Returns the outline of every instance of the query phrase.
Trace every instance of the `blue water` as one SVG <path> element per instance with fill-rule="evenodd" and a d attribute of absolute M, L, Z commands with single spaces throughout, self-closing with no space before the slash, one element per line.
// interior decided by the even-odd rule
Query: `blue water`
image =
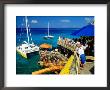
<path fill-rule="evenodd" d="M 45 39 L 42 37 L 47 36 L 47 28 L 31 28 L 30 31 L 32 36 L 31 36 L 34 43 L 38 45 L 39 46 L 40 44 L 47 43 L 52 45 L 52 47 L 57 47 L 57 41 L 59 36 L 68 38 L 72 39 L 73 38 L 78 38 L 78 37 L 70 35 L 72 34 L 70 33 L 72 33 L 78 29 L 68 28 L 50 28 L 50 35 L 54 36 L 54 38 L 52 39 Z M 39 56 L 39 55 L 34 56 L 33 58 L 29 59 L 28 60 L 23 58 L 22 56 L 17 53 L 16 54 L 16 74 L 31 74 L 32 72 L 40 69 L 44 67 L 39 66 L 37 63 L 38 62 L 40 57 Z M 22 44 L 23 41 L 27 41 L 26 31 L 25 28 L 16 28 L 16 45 Z M 31 38 L 30 41 L 31 43 Z"/>
<path fill-rule="evenodd" d="M 77 29 L 69 28 L 64 29 L 66 28 L 61 29 L 63 28 L 50 28 L 50 35 L 54 36 L 54 38 L 49 40 L 44 39 L 43 37 L 47 35 L 47 28 L 34 28 L 30 30 L 30 31 L 32 35 L 33 42 L 38 45 L 42 44 L 43 43 L 47 43 L 52 44 L 55 48 L 57 45 L 57 41 L 59 36 L 64 37 L 71 38 L 71 39 L 76 37 L 77 36 L 73 36 L 70 34 L 76 30 Z M 24 40 L 27 41 L 26 30 L 25 29 L 17 28 L 17 33 L 16 31 L 17 35 L 16 39 L 17 45 L 22 43 Z M 21 33 L 21 37 L 20 35 Z"/>

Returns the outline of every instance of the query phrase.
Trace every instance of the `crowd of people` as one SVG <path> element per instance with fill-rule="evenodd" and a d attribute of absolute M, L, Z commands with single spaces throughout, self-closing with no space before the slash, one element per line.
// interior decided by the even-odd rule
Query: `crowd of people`
<path fill-rule="evenodd" d="M 82 68 L 83 68 L 86 61 L 86 56 L 89 55 L 94 55 L 94 37 L 82 37 L 75 39 L 63 38 L 59 37 L 58 42 L 58 44 L 57 51 L 53 50 L 52 51 L 42 50 L 40 52 L 40 64 L 42 64 L 44 66 L 49 67 L 55 65 L 53 66 L 60 65 L 65 65 L 65 64 L 70 56 L 75 53 L 73 52 L 76 51 L 80 59 L 81 63 L 82 64 L 80 64 Z M 73 48 L 74 51 L 73 51 L 70 49 L 63 47 L 65 46 L 71 48 Z"/>
<path fill-rule="evenodd" d="M 64 56 L 66 53 L 69 58 L 73 53 L 72 51 L 67 49 L 67 48 L 61 46 L 66 46 L 74 49 L 75 52 L 76 50 L 78 57 L 79 55 L 80 61 L 80 65 L 83 69 L 84 67 L 84 65 L 86 61 L 86 57 L 87 55 L 90 56 L 94 56 L 94 37 L 82 37 L 74 39 L 63 38 L 59 37 L 59 39 L 58 44 L 61 45 L 59 49 L 59 52 L 60 50 L 62 54 L 63 52 Z"/>
<path fill-rule="evenodd" d="M 67 59 L 67 57 L 66 59 L 63 55 L 56 51 L 50 51 L 44 50 L 46 51 L 40 51 L 40 61 L 42 65 L 47 67 L 59 65 L 64 65 Z"/>
<path fill-rule="evenodd" d="M 75 44 L 74 40 L 68 38 L 64 38 L 63 36 L 63 38 L 59 37 L 58 42 L 59 45 L 61 45 L 69 47 L 74 48 L 74 44 Z"/>
<path fill-rule="evenodd" d="M 59 37 L 58 42 L 59 45 L 67 46 L 67 47 L 75 49 L 74 48 L 76 47 L 76 43 L 78 42 L 82 43 L 80 44 L 84 46 L 88 46 L 85 50 L 85 54 L 88 56 L 94 56 L 94 37 L 92 36 L 86 37 L 88 36 L 82 36 L 79 38 L 75 38 L 71 39 L 67 38 L 62 37 L 64 38 Z"/>
<path fill-rule="evenodd" d="M 58 45 L 58 47 L 57 47 L 59 52 L 65 56 L 65 57 L 69 58 L 73 53 L 72 51 L 62 46 Z"/>

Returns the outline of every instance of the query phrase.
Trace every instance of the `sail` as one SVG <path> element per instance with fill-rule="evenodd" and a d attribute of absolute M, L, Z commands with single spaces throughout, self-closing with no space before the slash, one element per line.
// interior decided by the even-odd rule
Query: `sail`
<path fill-rule="evenodd" d="M 48 35 L 43 37 L 46 38 L 53 38 L 54 36 L 49 35 L 49 27 L 50 23 L 48 21 Z"/>
<path fill-rule="evenodd" d="M 25 19 L 26 25 L 27 36 L 28 40 L 28 45 L 29 43 L 29 37 L 28 26 L 28 20 L 26 15 Z"/>

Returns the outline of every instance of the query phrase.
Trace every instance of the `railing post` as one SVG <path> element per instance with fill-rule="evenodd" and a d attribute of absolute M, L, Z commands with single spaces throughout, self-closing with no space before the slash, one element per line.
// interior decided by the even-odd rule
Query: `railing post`
<path fill-rule="evenodd" d="M 74 56 L 76 61 L 75 62 L 76 66 L 75 64 L 76 68 L 76 73 L 79 74 L 80 62 L 79 58 L 75 50 L 74 52 Z"/>

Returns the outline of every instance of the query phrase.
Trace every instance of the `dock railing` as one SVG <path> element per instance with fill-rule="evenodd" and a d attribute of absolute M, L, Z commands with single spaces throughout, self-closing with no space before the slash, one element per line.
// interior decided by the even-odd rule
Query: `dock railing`
<path fill-rule="evenodd" d="M 61 74 L 75 74 L 73 75 L 78 74 L 81 72 L 79 71 L 80 65 L 80 59 L 77 54 L 75 50 L 76 49 L 76 45 L 74 43 L 70 43 L 70 44 L 66 42 L 64 42 L 66 41 L 61 39 L 57 41 L 59 42 L 57 44 L 67 49 L 72 51 L 73 52 L 72 56 L 74 56 L 73 60 L 70 59 L 69 58 L 67 63 L 66 65 L 65 63 L 64 69 L 61 70 Z M 67 68 L 65 68 L 68 63 L 68 62 L 70 62 L 69 60 L 71 60 L 71 62 L 72 63 L 69 63 L 71 65 L 67 65 L 69 66 L 67 71 Z M 68 72 L 68 73 L 65 72 L 69 71 Z M 69 57 L 71 58 L 71 56 Z"/>
<path fill-rule="evenodd" d="M 80 69 L 80 59 L 77 54 L 76 51 L 74 51 L 74 61 L 73 61 L 73 65 L 75 66 L 76 74 L 79 74 L 80 72 L 79 69 Z M 74 65 L 75 64 L 75 65 Z"/>

